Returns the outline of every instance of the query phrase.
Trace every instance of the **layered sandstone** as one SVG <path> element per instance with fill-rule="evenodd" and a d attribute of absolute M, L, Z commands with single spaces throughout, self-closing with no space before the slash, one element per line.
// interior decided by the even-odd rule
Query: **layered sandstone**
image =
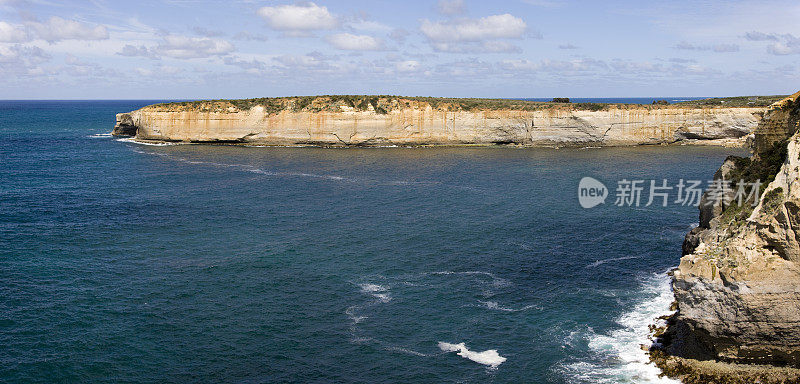
<path fill-rule="evenodd" d="M 244 104 L 230 101 L 160 104 L 117 115 L 115 134 L 134 135 L 141 140 L 173 141 L 203 143 L 242 143 L 262 145 L 378 146 L 397 145 L 474 145 L 507 144 L 535 146 L 576 146 L 592 145 L 605 146 L 672 143 L 682 141 L 742 139 L 752 133 L 761 119 L 764 108 L 755 106 L 728 107 L 712 106 L 664 106 L 609 104 L 578 105 L 538 103 L 519 101 L 497 101 L 468 104 L 453 98 L 442 104 L 432 99 L 388 97 L 373 98 L 366 102 L 319 97 L 309 101 L 299 98 L 265 99 L 261 102 Z"/>

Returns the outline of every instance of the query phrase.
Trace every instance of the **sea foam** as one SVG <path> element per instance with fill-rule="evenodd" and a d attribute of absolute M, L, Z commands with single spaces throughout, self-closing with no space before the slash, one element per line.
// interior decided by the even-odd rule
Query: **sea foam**
<path fill-rule="evenodd" d="M 527 305 L 521 308 L 512 308 L 504 306 L 501 306 L 498 302 L 494 301 L 486 301 L 478 300 L 481 306 L 491 310 L 495 310 L 505 312 L 518 312 L 525 311 L 531 309 L 542 309 L 538 306 L 534 305 Z"/>
<path fill-rule="evenodd" d="M 454 344 L 440 341 L 438 345 L 441 350 L 445 352 L 457 352 L 458 355 L 475 362 L 495 368 L 507 360 L 505 357 L 499 355 L 497 350 L 492 349 L 481 352 L 470 351 L 466 346 L 465 343 Z"/>
<path fill-rule="evenodd" d="M 611 258 L 599 260 L 592 263 L 591 263 L 585 267 L 587 268 L 592 268 L 610 262 L 627 260 L 640 258 L 640 256 L 625 256 L 623 257 Z"/>
<path fill-rule="evenodd" d="M 681 382 L 664 377 L 660 377 L 661 371 L 649 361 L 649 357 L 641 346 L 649 347 L 651 345 L 649 325 L 656 323 L 657 317 L 670 313 L 668 309 L 673 299 L 669 277 L 665 273 L 654 276 L 642 285 L 643 298 L 629 311 L 617 318 L 616 322 L 620 327 L 608 333 L 596 333 L 589 327 L 583 336 L 588 340 L 589 351 L 600 358 L 568 364 L 563 368 L 571 383 L 638 383 L 678 384 Z M 572 334 L 568 338 L 575 338 Z"/>
<path fill-rule="evenodd" d="M 120 138 L 115 140 L 119 142 L 131 143 L 140 145 L 151 146 L 167 146 L 180 145 L 184 145 L 187 143 L 167 142 L 147 142 L 138 140 L 134 138 L 126 137 L 128 138 Z"/>
<path fill-rule="evenodd" d="M 389 302 L 391 298 L 388 287 L 376 284 L 368 283 L 363 284 L 358 284 L 362 292 L 370 295 L 376 298 L 380 301 L 384 303 Z"/>

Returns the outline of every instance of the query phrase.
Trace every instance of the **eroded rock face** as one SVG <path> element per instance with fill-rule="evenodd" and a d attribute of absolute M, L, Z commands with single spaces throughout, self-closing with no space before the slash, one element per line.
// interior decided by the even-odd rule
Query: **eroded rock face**
<path fill-rule="evenodd" d="M 131 132 L 126 127 L 135 126 L 137 139 L 148 140 L 202 142 L 249 143 L 267 145 L 340 145 L 345 146 L 412 145 L 510 144 L 540 146 L 632 145 L 670 143 L 682 140 L 743 139 L 756 128 L 765 108 L 756 107 L 728 108 L 693 108 L 637 106 L 617 107 L 595 111 L 570 109 L 566 107 L 532 111 L 516 110 L 465 110 L 451 111 L 420 103 L 406 103 L 406 106 L 387 111 L 363 110 L 342 107 L 337 111 L 280 110 L 276 112 L 259 105 L 246 110 L 232 107 L 203 110 L 189 110 L 162 105 L 149 106 L 118 117 L 119 132 Z"/>
<path fill-rule="evenodd" d="M 800 110 L 799 93 L 771 107 L 756 133 L 755 159 L 767 155 L 767 149 L 786 140 L 785 159 L 773 181 L 767 185 L 752 213 L 742 223 L 724 212 L 724 207 L 710 207 L 701 213 L 701 226 L 688 235 L 683 248 L 690 253 L 681 258 L 680 266 L 674 273 L 673 285 L 678 311 L 670 328 L 672 342 L 668 352 L 678 356 L 696 359 L 715 359 L 732 362 L 800 366 L 800 258 L 800 135 L 797 131 L 797 115 Z M 717 176 L 736 171 L 734 163 L 727 161 Z"/>
<path fill-rule="evenodd" d="M 118 136 L 135 136 L 137 133 L 137 128 L 131 116 L 131 114 L 127 113 L 121 113 L 116 115 L 116 123 L 111 135 Z"/>

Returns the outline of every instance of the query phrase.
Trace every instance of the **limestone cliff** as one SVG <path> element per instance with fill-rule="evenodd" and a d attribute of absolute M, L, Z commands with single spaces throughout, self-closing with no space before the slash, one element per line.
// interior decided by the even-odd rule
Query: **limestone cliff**
<path fill-rule="evenodd" d="M 679 105 L 571 104 L 541 103 L 517 100 L 411 98 L 388 97 L 323 96 L 307 98 L 286 98 L 158 104 L 118 115 L 114 134 L 132 135 L 141 140 L 172 141 L 203 143 L 245 143 L 263 145 L 378 146 L 385 145 L 472 145 L 509 144 L 539 146 L 599 145 L 605 146 L 670 143 L 683 140 L 742 139 L 751 134 L 761 118 L 765 108 L 746 104 L 734 107 L 698 105 Z"/>
<path fill-rule="evenodd" d="M 760 179 L 765 182 L 756 207 L 731 202 L 702 206 L 700 226 L 687 235 L 679 268 L 674 272 L 673 285 L 677 310 L 662 338 L 668 354 L 686 359 L 783 366 L 800 368 L 800 134 L 797 129 L 800 118 L 800 92 L 768 108 L 754 135 L 752 158 L 728 158 L 714 178 L 737 181 Z M 725 371 L 745 381 L 734 381 L 729 376 L 725 382 L 746 382 L 758 379 L 762 382 L 797 382 L 800 378 L 800 371 L 783 369 L 776 379 L 767 373 L 751 377 L 753 370 L 726 366 Z M 681 366 L 686 377 L 714 376 L 702 371 L 703 365 L 661 359 L 662 368 Z"/>

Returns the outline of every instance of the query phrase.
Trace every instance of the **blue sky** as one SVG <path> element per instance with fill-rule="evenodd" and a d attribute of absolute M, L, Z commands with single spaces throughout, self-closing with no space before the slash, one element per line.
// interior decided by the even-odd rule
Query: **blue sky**
<path fill-rule="evenodd" d="M 388 94 L 469 97 L 562 97 L 687 96 L 719 96 L 792 93 L 800 89 L 800 1 L 572 1 L 538 0 L 478 1 L 353 0 L 308 2 L 235 0 L 224 2 L 193 0 L 92 1 L 0 0 L 0 99 L 167 99 L 234 98 L 324 94 Z"/>

